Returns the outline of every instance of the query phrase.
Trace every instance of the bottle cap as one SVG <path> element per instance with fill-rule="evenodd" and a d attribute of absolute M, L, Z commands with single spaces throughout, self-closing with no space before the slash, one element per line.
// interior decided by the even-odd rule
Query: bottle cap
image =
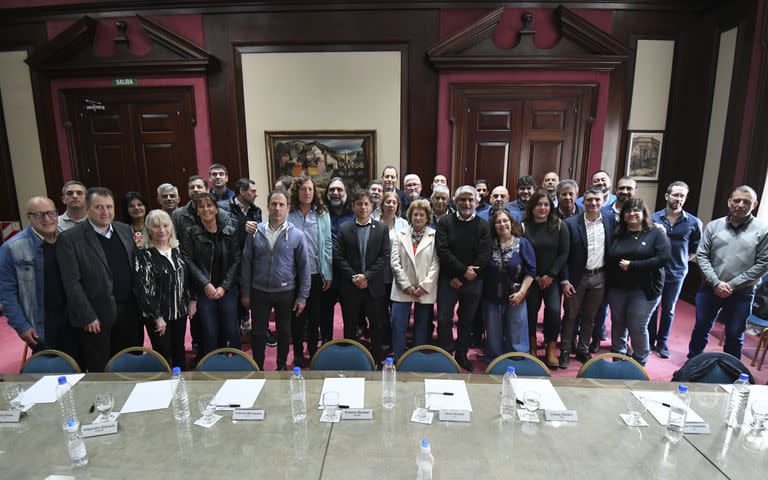
<path fill-rule="evenodd" d="M 58 383 L 59 385 L 67 383 L 65 382 L 67 381 L 65 376 L 61 376 L 59 377 L 58 378 Z"/>
<path fill-rule="evenodd" d="M 743 373 L 739 375 L 739 379 L 743 381 L 747 381 L 749 378 L 750 377 L 746 374 Z"/>
<path fill-rule="evenodd" d="M 386 360 L 386 365 L 391 366 L 393 364 L 393 360 L 392 357 L 387 357 Z"/>
<path fill-rule="evenodd" d="M 175 375 L 180 375 L 181 371 L 180 367 L 173 367 L 172 371 L 172 375 L 177 376 Z"/>
<path fill-rule="evenodd" d="M 295 375 L 300 374 L 301 370 L 300 367 L 294 367 L 293 370 L 293 372 Z"/>
<path fill-rule="evenodd" d="M 507 373 L 514 374 L 516 371 L 515 367 L 513 366 L 508 366 L 507 369 Z"/>
<path fill-rule="evenodd" d="M 67 422 L 67 426 L 68 428 L 72 428 L 75 427 L 76 423 L 77 423 L 76 420 L 72 419 L 68 419 Z"/>
<path fill-rule="evenodd" d="M 688 387 L 685 385 L 680 385 L 679 387 L 679 391 L 684 393 L 688 391 Z"/>
<path fill-rule="evenodd" d="M 428 439 L 423 439 L 421 442 L 421 447 L 424 448 L 430 448 L 430 444 Z"/>

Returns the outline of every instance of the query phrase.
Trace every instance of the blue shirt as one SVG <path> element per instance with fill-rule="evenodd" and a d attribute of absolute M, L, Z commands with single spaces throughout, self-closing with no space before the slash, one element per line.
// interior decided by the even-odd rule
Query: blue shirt
<path fill-rule="evenodd" d="M 666 208 L 652 214 L 653 222 L 663 225 L 669 239 L 671 247 L 671 256 L 665 268 L 667 282 L 681 280 L 687 275 L 689 256 L 690 252 L 696 252 L 701 238 L 702 230 L 702 223 L 698 218 L 687 212 L 683 211 L 677 222 L 673 226 L 668 222 Z"/>
<path fill-rule="evenodd" d="M 319 237 L 318 230 L 318 219 L 314 207 L 304 216 L 300 210 L 293 210 L 288 215 L 288 221 L 296 227 L 304 232 L 305 236 L 306 247 L 310 265 L 310 273 L 313 275 L 318 273 L 319 269 L 318 241 Z"/>

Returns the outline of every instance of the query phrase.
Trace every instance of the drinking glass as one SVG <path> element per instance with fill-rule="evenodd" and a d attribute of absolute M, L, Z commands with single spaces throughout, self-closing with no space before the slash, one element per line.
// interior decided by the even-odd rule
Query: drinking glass
<path fill-rule="evenodd" d="M 428 412 L 430 405 L 430 395 L 425 392 L 419 392 L 414 395 L 414 401 L 416 409 L 417 414 L 417 418 L 421 421 L 426 421 Z"/>
<path fill-rule="evenodd" d="M 755 430 L 761 430 L 765 428 L 765 424 L 768 419 L 768 400 L 759 399 L 754 401 L 751 406 L 752 420 L 750 427 Z"/>
<path fill-rule="evenodd" d="M 212 402 L 215 395 L 207 394 L 199 397 L 199 405 L 200 411 L 204 418 L 204 423 L 207 425 L 213 424 L 214 419 L 215 406 Z"/>
<path fill-rule="evenodd" d="M 338 392 L 332 391 L 328 391 L 323 394 L 322 401 L 324 411 L 323 415 L 329 420 L 335 419 L 335 418 L 339 403 L 339 396 Z"/>
<path fill-rule="evenodd" d="M 629 416 L 629 426 L 641 426 L 641 420 L 642 416 L 646 411 L 646 407 L 644 403 L 639 399 L 633 395 L 631 395 L 626 403 Z"/>
<path fill-rule="evenodd" d="M 524 397 L 524 407 L 530 412 L 535 412 L 539 409 L 541 398 L 541 394 L 536 391 L 529 390 L 525 392 Z"/>
<path fill-rule="evenodd" d="M 114 399 L 112 393 L 98 393 L 94 399 L 94 406 L 99 413 L 97 417 L 94 421 L 94 423 L 97 423 L 109 421 L 111 417 L 111 413 L 114 403 Z"/>
<path fill-rule="evenodd" d="M 22 406 L 21 397 L 23 393 L 23 389 L 21 385 L 15 384 L 9 384 L 4 387 L 3 391 L 3 395 L 11 410 L 21 410 Z"/>

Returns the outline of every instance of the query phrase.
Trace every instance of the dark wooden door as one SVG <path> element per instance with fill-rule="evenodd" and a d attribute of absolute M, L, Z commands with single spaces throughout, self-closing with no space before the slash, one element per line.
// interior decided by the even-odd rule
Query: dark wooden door
<path fill-rule="evenodd" d="M 547 171 L 557 171 L 561 178 L 573 178 L 583 186 L 589 145 L 589 128 L 594 114 L 597 85 L 506 84 L 474 85 L 454 85 L 452 97 L 453 143 L 452 187 L 472 183 L 475 178 L 487 178 L 490 187 L 505 185 L 514 197 L 517 178 L 524 175 L 533 175 L 539 183 Z"/>
<path fill-rule="evenodd" d="M 156 189 L 162 183 L 168 182 L 177 186 L 181 195 L 186 196 L 186 179 L 197 172 L 193 129 L 195 122 L 194 97 L 191 87 L 158 88 L 66 90 L 63 95 L 65 122 L 68 130 L 73 177 L 90 186 L 103 186 L 111 189 L 119 201 L 129 191 L 137 191 L 144 195 L 152 208 L 158 208 Z"/>

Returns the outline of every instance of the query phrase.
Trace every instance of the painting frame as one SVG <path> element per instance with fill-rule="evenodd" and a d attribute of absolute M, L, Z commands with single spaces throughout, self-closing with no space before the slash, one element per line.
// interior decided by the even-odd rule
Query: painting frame
<path fill-rule="evenodd" d="M 626 175 L 631 177 L 637 181 L 658 181 L 661 162 L 661 156 L 663 144 L 664 131 L 656 131 L 644 130 L 642 131 L 629 131 L 629 137 L 625 169 Z"/>
<path fill-rule="evenodd" d="M 331 178 L 338 176 L 344 178 L 348 188 L 360 187 L 364 189 L 372 178 L 376 158 L 376 130 L 292 130 L 290 131 L 265 131 L 265 144 L 269 178 L 272 186 L 281 175 L 296 177 L 302 174 L 308 174 L 313 180 L 316 189 L 323 195 Z"/>

